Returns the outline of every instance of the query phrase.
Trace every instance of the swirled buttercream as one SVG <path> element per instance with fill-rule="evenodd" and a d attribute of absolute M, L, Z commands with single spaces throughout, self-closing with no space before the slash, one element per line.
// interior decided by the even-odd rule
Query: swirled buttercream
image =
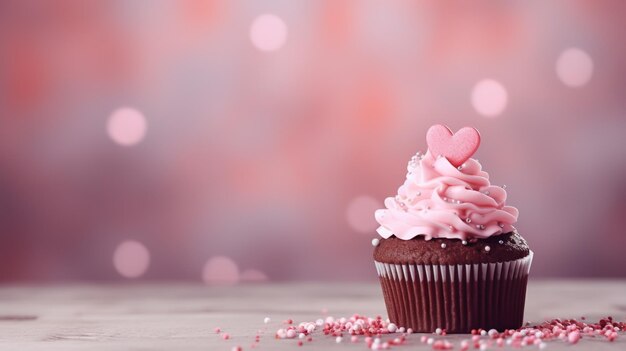
<path fill-rule="evenodd" d="M 375 217 L 380 226 L 377 231 L 384 239 L 393 235 L 405 241 L 422 235 L 427 240 L 434 238 L 452 238 L 461 239 L 484 238 L 514 230 L 513 224 L 517 221 L 518 211 L 515 207 L 505 206 L 506 192 L 502 187 L 490 185 L 488 172 L 483 171 L 479 162 L 471 157 L 458 167 L 453 166 L 445 157 L 435 157 L 429 153 L 414 156 L 409 163 L 406 180 L 398 190 L 397 196 L 385 198 L 385 209 L 376 210 Z"/>

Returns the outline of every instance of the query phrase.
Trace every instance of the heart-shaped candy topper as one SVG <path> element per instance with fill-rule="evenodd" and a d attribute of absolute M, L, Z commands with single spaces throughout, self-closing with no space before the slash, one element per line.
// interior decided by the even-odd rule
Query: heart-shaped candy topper
<path fill-rule="evenodd" d="M 471 157 L 476 151 L 480 144 L 480 134 L 475 128 L 469 127 L 465 127 L 454 133 L 446 126 L 442 125 L 434 125 L 429 128 L 426 136 L 428 148 L 433 156 L 441 155 L 447 158 L 450 163 L 457 167 L 461 165 Z"/>

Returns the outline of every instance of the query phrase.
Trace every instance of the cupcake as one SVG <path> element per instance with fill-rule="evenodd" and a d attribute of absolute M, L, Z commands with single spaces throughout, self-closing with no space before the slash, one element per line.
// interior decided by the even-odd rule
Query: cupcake
<path fill-rule="evenodd" d="M 428 151 L 424 154 L 418 153 L 409 160 L 407 177 L 396 196 L 385 199 L 385 209 L 376 210 L 375 217 L 380 226 L 377 231 L 382 238 L 373 240 L 375 265 L 380 281 L 389 318 L 395 324 L 417 332 L 433 332 L 439 327 L 449 333 L 466 333 L 478 328 L 499 330 L 519 328 L 522 324 L 527 281 L 533 253 L 513 225 L 518 219 L 518 209 L 505 205 L 506 193 L 504 187 L 490 185 L 488 172 L 483 171 L 480 163 L 472 157 L 480 143 L 480 135 L 476 129 L 467 127 L 453 133 L 444 125 L 434 125 L 427 132 Z"/>

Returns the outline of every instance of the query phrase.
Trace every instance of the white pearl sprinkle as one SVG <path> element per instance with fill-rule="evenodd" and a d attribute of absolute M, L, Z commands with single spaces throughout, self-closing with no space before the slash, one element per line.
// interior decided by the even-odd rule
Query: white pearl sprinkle
<path fill-rule="evenodd" d="M 462 245 L 466 245 L 469 243 L 465 240 L 462 240 Z"/>
<path fill-rule="evenodd" d="M 268 324 L 271 320 L 269 317 L 265 317 L 264 320 L 264 324 Z"/>
<path fill-rule="evenodd" d="M 485 246 L 484 250 L 487 252 L 489 252 L 491 250 L 490 246 Z"/>
<path fill-rule="evenodd" d="M 458 170 L 460 171 L 464 168 L 461 166 L 457 167 Z"/>
<path fill-rule="evenodd" d="M 376 247 L 377 246 L 380 244 L 380 240 L 377 238 L 373 238 L 371 242 L 372 246 Z"/>
<path fill-rule="evenodd" d="M 417 196 L 421 196 L 421 192 L 419 190 L 416 194 Z"/>
<path fill-rule="evenodd" d="M 444 243 L 441 243 L 441 248 L 444 249 L 448 246 Z"/>
<path fill-rule="evenodd" d="M 471 219 L 468 217 L 467 219 L 466 217 L 466 221 L 465 219 L 466 223 L 471 223 Z"/>
<path fill-rule="evenodd" d="M 342 341 L 342 337 L 340 336 L 339 335 L 336 339 L 336 343 L 341 343 Z"/>
<path fill-rule="evenodd" d="M 504 241 L 503 240 L 499 240 L 499 244 L 504 244 Z"/>

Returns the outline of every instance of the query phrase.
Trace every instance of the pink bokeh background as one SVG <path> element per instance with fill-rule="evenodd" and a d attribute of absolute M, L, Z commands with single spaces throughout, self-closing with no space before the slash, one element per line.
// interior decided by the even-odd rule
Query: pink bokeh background
<path fill-rule="evenodd" d="M 188 0 L 140 2 L 122 1 L 1 1 L 0 15 L 0 281 L 145 280 L 158 279 L 204 281 L 209 284 L 295 280 L 374 280 L 370 240 L 376 236 L 373 212 L 404 180 L 407 160 L 418 150 L 425 151 L 425 132 L 430 125 L 444 122 L 456 130 L 468 124 L 481 130 L 483 141 L 477 156 L 495 184 L 507 184 L 508 203 L 520 209 L 518 228 L 534 249 L 533 277 L 625 277 L 626 250 L 626 41 L 623 34 L 626 3 L 619 1 L 475 2 L 421 1 L 214 1 Z"/>

